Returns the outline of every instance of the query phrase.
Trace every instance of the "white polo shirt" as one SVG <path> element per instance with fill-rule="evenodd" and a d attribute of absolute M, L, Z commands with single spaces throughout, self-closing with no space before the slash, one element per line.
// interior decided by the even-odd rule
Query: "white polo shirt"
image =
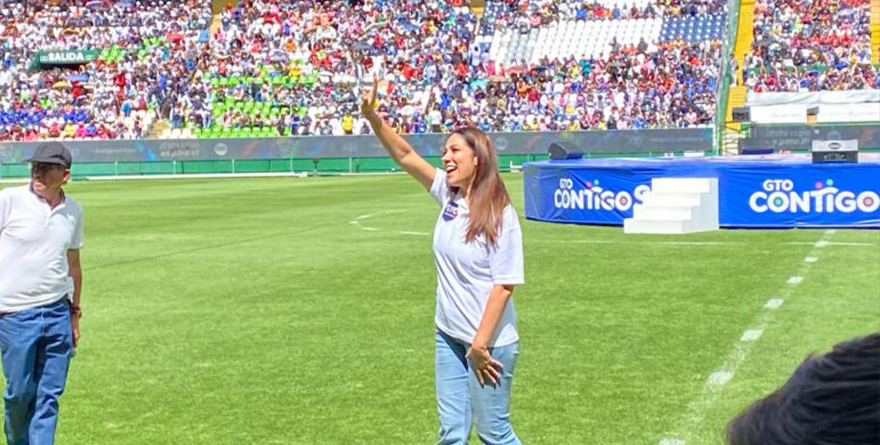
<path fill-rule="evenodd" d="M 433 247 L 438 274 L 435 323 L 439 329 L 450 336 L 466 343 L 472 343 L 483 316 L 491 289 L 496 284 L 524 284 L 522 237 L 521 229 L 515 209 L 510 204 L 504 209 L 502 230 L 495 246 L 488 248 L 482 235 L 478 235 L 474 242 L 465 243 L 469 217 L 469 210 L 465 201 L 459 194 L 451 194 L 445 171 L 437 169 L 430 193 L 440 204 L 443 210 L 438 218 L 434 233 Z M 519 339 L 516 327 L 516 314 L 510 298 L 493 335 L 489 341 L 489 347 L 501 347 L 515 342 Z"/>
<path fill-rule="evenodd" d="M 53 209 L 27 185 L 0 190 L 0 313 L 15 312 L 52 303 L 68 295 L 72 298 L 74 289 L 73 281 L 68 273 L 67 250 L 81 248 L 83 236 L 83 221 L 81 206 L 71 197 L 65 196 L 62 203 Z"/>

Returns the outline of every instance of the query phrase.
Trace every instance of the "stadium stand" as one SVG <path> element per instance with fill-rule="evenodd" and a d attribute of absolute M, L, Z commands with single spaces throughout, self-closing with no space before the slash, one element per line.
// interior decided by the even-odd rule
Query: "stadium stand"
<path fill-rule="evenodd" d="M 228 135 L 330 135 L 355 134 L 368 132 L 366 123 L 355 118 L 360 94 L 354 90 L 357 78 L 368 81 L 372 72 L 384 78 L 391 94 L 382 108 L 394 118 L 390 122 L 410 132 L 427 132 L 427 126 L 440 124 L 422 116 L 432 91 L 443 85 L 452 90 L 451 82 L 477 78 L 467 63 L 468 44 L 473 38 L 477 18 L 461 3 L 398 1 L 368 2 L 355 6 L 330 2 L 305 1 L 293 3 L 256 0 L 243 2 L 222 14 L 222 28 L 213 37 L 212 54 L 219 64 L 201 80 L 210 84 L 213 100 L 210 111 L 202 113 L 199 136 Z"/>
<path fill-rule="evenodd" d="M 442 132 L 468 123 L 487 131 L 526 131 L 688 127 L 709 125 L 714 120 L 721 51 L 720 38 L 726 27 L 726 1 L 714 0 L 489 1 L 480 21 L 465 1 L 368 0 L 353 2 L 243 0 L 218 15 L 219 27 L 210 35 L 211 12 L 204 2 L 189 1 L 186 8 L 175 8 L 167 0 L 111 2 L 62 0 L 53 2 L 15 2 L 0 11 L 0 33 L 14 43 L 0 50 L 5 69 L 0 72 L 0 140 L 29 140 L 49 138 L 238 137 L 365 134 L 371 130 L 357 114 L 357 81 L 368 83 L 374 74 L 381 78 L 384 95 L 379 110 L 400 133 Z M 99 50 L 95 62 L 28 71 L 40 51 Z"/>
<path fill-rule="evenodd" d="M 880 78 L 871 62 L 870 39 L 870 0 L 845 0 L 840 2 L 827 0 L 796 1 L 782 0 L 758 1 L 755 6 L 754 35 L 752 49 L 745 62 L 745 84 L 753 92 L 784 92 L 836 90 L 855 90 L 880 87 Z"/>
<path fill-rule="evenodd" d="M 189 0 L 181 8 L 181 2 L 168 0 L 136 1 L 57 1 L 7 2 L 0 10 L 0 33 L 7 44 L 0 46 L 0 58 L 4 67 L 0 72 L 0 140 L 71 139 L 133 139 L 147 136 L 154 118 L 172 118 L 192 97 L 188 89 L 191 73 L 197 64 L 206 60 L 201 55 L 211 17 L 210 7 L 201 1 Z"/>
<path fill-rule="evenodd" d="M 720 38 L 726 22 L 725 2 L 689 2 L 683 7 L 680 2 L 646 2 L 642 0 L 611 0 L 603 3 L 571 2 L 561 1 L 530 5 L 529 9 L 517 9 L 512 2 L 496 3 L 491 7 L 504 22 L 490 43 L 490 59 L 497 60 L 502 67 L 522 70 L 544 66 L 549 62 L 560 60 L 584 67 L 580 77 L 563 84 L 562 90 L 586 91 L 587 101 L 571 95 L 579 122 L 573 129 L 614 128 L 678 128 L 709 124 L 714 117 L 720 54 Z M 558 21 L 538 21 L 538 17 L 563 17 Z M 603 110 L 597 120 L 591 113 L 597 107 Z M 599 102 L 592 102 L 591 97 L 599 96 Z"/>
<path fill-rule="evenodd" d="M 817 123 L 850 122 L 875 122 L 880 120 L 880 101 L 876 93 L 880 85 L 880 78 L 871 58 L 871 6 L 869 0 L 846 0 L 842 1 L 812 0 L 807 2 L 783 0 L 763 0 L 755 2 L 754 13 L 753 39 L 750 52 L 746 55 L 743 78 L 747 91 L 752 121 L 762 123 L 805 123 L 808 109 L 817 110 Z"/>

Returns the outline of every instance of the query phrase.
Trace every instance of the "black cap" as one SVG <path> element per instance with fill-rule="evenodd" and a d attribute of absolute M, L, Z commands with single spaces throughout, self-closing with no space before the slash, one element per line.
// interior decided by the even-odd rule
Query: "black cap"
<path fill-rule="evenodd" d="M 72 161 L 72 157 L 70 152 L 62 143 L 52 141 L 54 142 L 45 142 L 38 145 L 31 158 L 26 160 L 28 162 L 36 162 L 62 165 L 66 168 L 70 168 Z"/>

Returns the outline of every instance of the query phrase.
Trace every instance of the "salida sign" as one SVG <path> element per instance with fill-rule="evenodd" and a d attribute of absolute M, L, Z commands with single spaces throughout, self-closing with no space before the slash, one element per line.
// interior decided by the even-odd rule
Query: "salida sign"
<path fill-rule="evenodd" d="M 96 50 L 68 50 L 64 51 L 48 51 L 38 52 L 36 56 L 37 60 L 40 65 L 55 65 L 78 64 L 90 63 L 98 58 L 99 52 Z"/>

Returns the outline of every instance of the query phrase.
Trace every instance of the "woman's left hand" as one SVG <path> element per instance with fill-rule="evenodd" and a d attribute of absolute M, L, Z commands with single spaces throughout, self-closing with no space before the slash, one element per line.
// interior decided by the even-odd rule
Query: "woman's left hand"
<path fill-rule="evenodd" d="M 503 370 L 502 364 L 493 358 L 486 347 L 478 348 L 470 347 L 465 357 L 469 360 L 479 382 L 483 386 L 488 379 L 495 386 Z"/>

